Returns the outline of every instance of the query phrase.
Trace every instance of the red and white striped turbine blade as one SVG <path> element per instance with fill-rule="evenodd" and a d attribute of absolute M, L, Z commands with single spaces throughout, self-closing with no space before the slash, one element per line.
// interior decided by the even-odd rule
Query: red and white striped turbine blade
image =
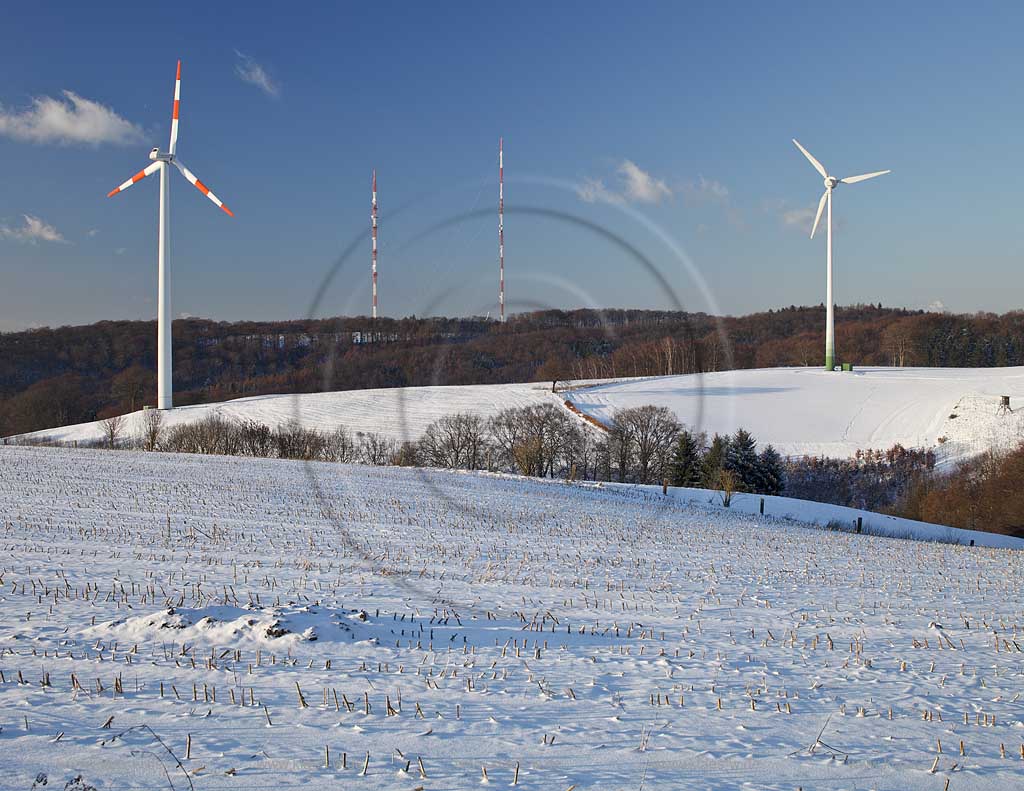
<path fill-rule="evenodd" d="M 109 193 L 107 197 L 112 197 L 120 192 L 125 190 L 145 177 L 157 171 L 160 166 L 161 162 L 154 162 L 120 185 Z"/>
<path fill-rule="evenodd" d="M 217 206 L 230 216 L 234 216 L 233 212 L 201 181 L 186 167 L 176 158 L 173 163 L 187 180 L 196 187 L 199 191 L 205 195 Z"/>
<path fill-rule="evenodd" d="M 169 149 L 171 155 L 175 154 L 178 135 L 179 119 L 180 94 L 181 74 L 181 61 L 179 60 L 177 64 L 177 68 L 172 115 Z"/>

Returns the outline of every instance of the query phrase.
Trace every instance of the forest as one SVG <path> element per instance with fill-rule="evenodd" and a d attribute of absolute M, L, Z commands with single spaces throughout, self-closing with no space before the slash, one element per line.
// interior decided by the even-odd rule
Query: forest
<path fill-rule="evenodd" d="M 483 318 L 335 318 L 272 322 L 221 322 L 192 318 L 173 322 L 175 402 L 180 405 L 218 401 L 250 395 L 441 384 L 481 384 L 690 373 L 742 368 L 821 364 L 825 306 L 783 308 L 739 317 L 652 310 L 553 310 L 513 315 L 505 324 Z M 156 327 L 153 321 L 103 321 L 96 324 L 0 333 L 0 436 L 93 420 L 139 409 L 155 401 Z M 859 365 L 980 367 L 1024 365 L 1024 313 L 957 315 L 860 305 L 836 309 L 837 346 L 842 361 Z"/>

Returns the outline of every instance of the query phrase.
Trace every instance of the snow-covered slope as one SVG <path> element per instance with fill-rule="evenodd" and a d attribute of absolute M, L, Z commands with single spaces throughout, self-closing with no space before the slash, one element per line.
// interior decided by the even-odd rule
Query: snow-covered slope
<path fill-rule="evenodd" d="M 873 368 L 838 374 L 815 368 L 791 368 L 747 370 L 613 382 L 573 391 L 569 396 L 580 410 L 606 421 L 616 408 L 653 404 L 669 406 L 683 422 L 711 433 L 730 433 L 740 426 L 750 430 L 762 445 L 770 443 L 785 455 L 822 455 L 847 458 L 859 449 L 886 449 L 898 443 L 908 447 L 941 447 L 943 459 L 961 457 L 1024 440 L 1024 367 L 976 369 Z M 1015 414 L 999 415 L 999 395 L 1010 395 Z"/>
<path fill-rule="evenodd" d="M 193 422 L 215 414 L 231 420 L 254 420 L 273 427 L 295 421 L 307 427 L 330 431 L 342 425 L 352 431 L 375 432 L 401 441 L 418 439 L 431 422 L 447 414 L 459 412 L 473 412 L 488 417 L 506 408 L 544 402 L 562 404 L 562 398 L 552 394 L 549 383 L 454 386 L 432 386 L 412 388 L 373 389 L 292 395 L 271 395 L 243 398 L 220 403 L 180 407 L 165 413 L 165 427 Z M 99 421 L 39 432 L 24 436 L 62 443 L 91 443 L 103 438 Z M 141 433 L 143 412 L 129 414 L 125 435 L 132 436 Z"/>
<path fill-rule="evenodd" d="M 252 419 L 274 426 L 294 419 L 305 425 L 329 430 L 341 424 L 353 431 L 378 432 L 401 440 L 418 438 L 431 421 L 451 412 L 472 411 L 489 417 L 506 407 L 571 400 L 582 411 L 607 422 L 616 408 L 652 404 L 668 406 L 687 424 L 712 433 L 730 433 L 740 426 L 749 429 L 762 445 L 770 443 L 786 455 L 850 456 L 860 449 L 886 449 L 897 443 L 910 447 L 940 447 L 942 460 L 956 459 L 1024 439 L 1024 368 L 975 369 L 870 368 L 837 375 L 813 368 L 761 369 L 604 382 L 551 394 L 549 383 L 345 391 L 330 393 L 252 397 L 216 404 L 179 408 L 166 415 L 167 425 L 193 421 L 214 413 L 233 419 Z M 31 438 L 65 442 L 97 442 L 103 434 L 97 422 L 35 433 Z M 1010 395 L 1016 412 L 999 415 L 999 395 Z M 127 434 L 139 433 L 141 412 L 130 416 Z"/>
<path fill-rule="evenodd" d="M 999 791 L 1020 787 L 1024 553 L 827 532 L 672 500 L 654 492 L 438 471 L 151 453 L 0 447 L 0 787 L 131 789 L 351 789 L 471 791 L 484 785 L 528 791 L 877 789 L 881 791 Z"/>

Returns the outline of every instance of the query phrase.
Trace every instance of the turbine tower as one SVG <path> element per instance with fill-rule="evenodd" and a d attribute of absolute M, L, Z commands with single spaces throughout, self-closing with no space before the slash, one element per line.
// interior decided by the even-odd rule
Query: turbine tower
<path fill-rule="evenodd" d="M 839 179 L 829 175 L 823 165 L 796 140 L 792 139 L 794 143 L 824 180 L 825 190 L 820 199 L 810 237 L 813 238 L 827 202 L 827 231 L 826 320 L 825 359 L 825 370 L 832 371 L 835 366 L 833 275 L 832 206 L 832 191 L 840 184 L 852 184 L 890 173 L 891 169 Z"/>
<path fill-rule="evenodd" d="M 500 322 L 505 323 L 505 299 L 504 276 L 504 248 L 503 225 L 503 138 L 499 137 L 499 217 L 498 226 L 499 248 L 499 306 Z"/>
<path fill-rule="evenodd" d="M 176 157 L 176 149 L 178 133 L 181 73 L 181 63 L 179 59 L 177 66 L 169 146 L 168 152 L 161 152 L 157 146 L 149 154 L 152 163 L 109 193 L 107 197 L 113 197 L 154 172 L 160 172 L 158 239 L 158 389 L 157 408 L 163 410 L 173 409 L 172 373 L 171 304 L 170 289 L 169 210 L 169 165 L 174 165 L 188 181 L 228 215 L 234 216 L 225 204 Z"/>
<path fill-rule="evenodd" d="M 372 232 L 372 317 L 375 321 L 377 317 L 378 304 L 377 283 L 377 252 L 378 248 L 377 237 L 377 186 L 376 173 L 374 168 L 372 176 L 372 210 L 371 214 Z"/>

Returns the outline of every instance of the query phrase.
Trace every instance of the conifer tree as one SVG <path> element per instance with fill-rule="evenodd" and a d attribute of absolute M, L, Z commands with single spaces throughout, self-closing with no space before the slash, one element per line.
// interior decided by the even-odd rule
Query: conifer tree
<path fill-rule="evenodd" d="M 702 461 L 702 487 L 710 489 L 719 489 L 720 473 L 724 467 L 725 457 L 730 441 L 729 437 L 715 434 Z"/>
<path fill-rule="evenodd" d="M 723 467 L 736 477 L 738 491 L 751 492 L 758 490 L 760 480 L 759 458 L 756 449 L 756 441 L 751 434 L 744 429 L 740 428 L 735 433 L 730 440 L 724 456 Z"/>
<path fill-rule="evenodd" d="M 704 437 L 684 429 L 680 433 L 673 450 L 669 471 L 671 485 L 685 487 L 700 487 L 703 479 L 703 471 Z"/>
<path fill-rule="evenodd" d="M 759 457 L 759 484 L 758 489 L 762 494 L 775 495 L 781 494 L 785 487 L 784 467 L 781 455 L 769 444 L 762 451 Z"/>

